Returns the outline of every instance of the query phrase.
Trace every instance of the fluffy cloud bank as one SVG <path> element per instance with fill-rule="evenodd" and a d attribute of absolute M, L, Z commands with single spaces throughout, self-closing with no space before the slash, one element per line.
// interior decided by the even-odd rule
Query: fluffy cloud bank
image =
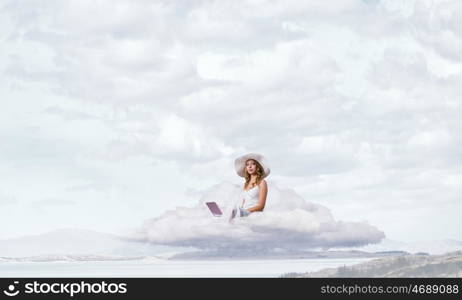
<path fill-rule="evenodd" d="M 227 221 L 234 203 L 239 200 L 240 186 L 226 181 L 214 186 L 203 195 L 198 204 L 192 207 L 181 207 L 169 211 L 158 217 L 144 221 L 141 227 L 134 231 L 130 238 L 151 243 L 178 246 L 188 246 L 206 250 L 255 249 L 292 249 L 327 248 L 349 246 L 359 246 L 372 243 L 378 243 L 385 236 L 383 232 L 366 222 L 345 222 L 335 220 L 328 208 L 305 200 L 297 194 L 293 190 L 279 187 L 274 181 L 268 180 L 269 191 L 264 212 L 256 212 L 246 218 L 236 219 L 232 224 Z M 204 203 L 215 200 L 225 213 L 223 217 L 213 217 Z"/>

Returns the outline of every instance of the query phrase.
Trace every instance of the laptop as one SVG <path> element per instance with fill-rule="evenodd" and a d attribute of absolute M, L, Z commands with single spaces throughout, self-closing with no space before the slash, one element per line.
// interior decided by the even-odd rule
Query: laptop
<path fill-rule="evenodd" d="M 213 216 L 217 217 L 221 217 L 223 214 L 222 210 L 221 210 L 216 202 L 206 202 L 206 204 L 209 209 L 213 215 Z M 237 209 L 233 209 L 231 214 L 229 218 L 229 222 L 230 221 L 235 218 L 237 213 Z"/>
<path fill-rule="evenodd" d="M 219 217 L 223 215 L 222 211 L 221 210 L 216 202 L 206 202 L 206 204 L 211 212 L 214 216 Z"/>

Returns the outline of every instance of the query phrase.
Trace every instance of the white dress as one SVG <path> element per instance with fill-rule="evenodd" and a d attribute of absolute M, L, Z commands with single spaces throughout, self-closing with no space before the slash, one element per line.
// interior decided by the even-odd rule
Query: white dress
<path fill-rule="evenodd" d="M 244 208 L 245 209 L 249 208 L 258 204 L 258 200 L 259 190 L 258 185 L 248 190 L 243 190 L 241 193 L 241 200 L 240 207 Z"/>
<path fill-rule="evenodd" d="M 258 200 L 259 190 L 258 186 L 256 186 L 248 190 L 241 190 L 240 196 L 238 201 L 235 204 L 232 212 L 229 219 L 230 221 L 236 217 L 245 217 L 247 216 L 251 213 L 245 210 L 247 209 L 254 206 L 258 204 Z"/>

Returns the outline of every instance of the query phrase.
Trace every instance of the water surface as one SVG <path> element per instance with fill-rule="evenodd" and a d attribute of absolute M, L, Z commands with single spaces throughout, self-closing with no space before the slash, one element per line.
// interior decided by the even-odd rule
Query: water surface
<path fill-rule="evenodd" d="M 165 260 L 156 259 L 148 260 L 114 261 L 66 261 L 44 262 L 0 262 L 0 277 L 276 277 L 289 272 L 298 272 L 317 271 L 324 268 L 353 265 L 373 258 L 313 258 L 309 259 L 285 259 L 263 260 L 197 260 L 193 261 Z"/>

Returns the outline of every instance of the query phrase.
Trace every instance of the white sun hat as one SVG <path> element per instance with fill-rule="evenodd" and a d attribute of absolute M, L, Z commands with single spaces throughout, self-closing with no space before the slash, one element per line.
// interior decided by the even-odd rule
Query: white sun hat
<path fill-rule="evenodd" d="M 270 170 L 269 165 L 266 159 L 263 155 L 255 153 L 249 153 L 235 159 L 234 166 L 235 164 L 235 169 L 237 173 L 240 177 L 244 177 L 245 171 L 245 164 L 248 159 L 253 159 L 259 162 L 260 164 L 263 168 L 263 173 L 262 178 L 266 177 L 270 174 Z"/>

